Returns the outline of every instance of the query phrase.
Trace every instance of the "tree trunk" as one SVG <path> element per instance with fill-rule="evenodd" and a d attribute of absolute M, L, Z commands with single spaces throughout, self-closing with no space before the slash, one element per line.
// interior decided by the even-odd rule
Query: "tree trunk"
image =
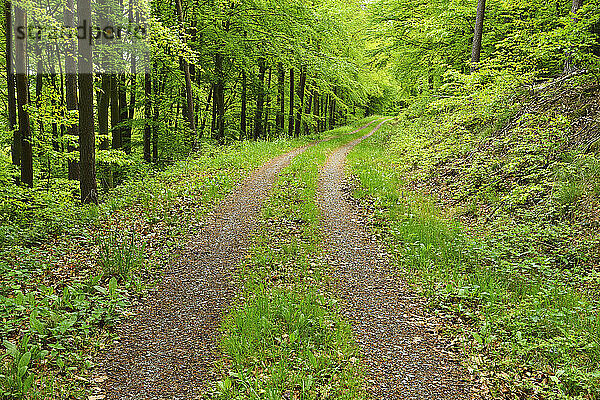
<path fill-rule="evenodd" d="M 281 62 L 277 64 L 278 72 L 278 85 L 277 104 L 276 127 L 277 134 L 280 135 L 284 132 L 285 99 L 284 101 L 285 94 L 285 71 Z"/>
<path fill-rule="evenodd" d="M 240 125 L 240 139 L 245 139 L 247 132 L 247 125 L 246 127 L 247 121 L 247 74 L 244 68 L 242 71 L 242 81 L 241 102 Z"/>
<path fill-rule="evenodd" d="M 217 78 L 217 82 L 215 86 L 214 98 L 215 102 L 216 119 L 215 130 L 216 134 L 215 136 L 219 143 L 223 143 L 225 134 L 225 126 L 224 122 L 225 114 L 224 81 L 223 78 L 223 56 L 220 54 L 216 54 L 215 59 L 215 67 Z"/>
<path fill-rule="evenodd" d="M 270 107 L 271 101 L 270 96 L 270 92 L 272 76 L 272 68 L 269 68 L 266 91 L 265 92 L 265 100 L 264 123 L 264 131 L 265 137 L 269 137 L 269 127 Z"/>
<path fill-rule="evenodd" d="M 334 129 L 336 124 L 335 117 L 336 104 L 337 88 L 334 88 L 334 94 L 330 96 L 329 117 L 329 129 Z"/>
<path fill-rule="evenodd" d="M 212 104 L 211 123 L 211 137 L 215 137 L 216 136 L 217 116 L 217 102 L 216 95 L 217 85 L 218 84 L 214 83 L 212 84 L 213 88 L 212 92 L 213 94 Z"/>
<path fill-rule="evenodd" d="M 112 149 L 120 149 L 122 146 L 122 140 L 121 129 L 119 126 L 121 117 L 120 112 L 119 80 L 117 74 L 111 74 L 110 79 L 111 83 L 110 88 L 110 109 L 111 119 L 112 141 Z"/>
<path fill-rule="evenodd" d="M 288 135 L 291 137 L 294 133 L 294 96 L 295 98 L 294 89 L 294 70 L 293 66 L 290 70 L 290 82 L 289 99 L 290 97 L 289 104 L 289 110 Z"/>
<path fill-rule="evenodd" d="M 319 98 L 320 96 L 316 88 L 313 96 L 314 100 L 314 113 L 313 111 L 315 122 L 315 128 L 317 133 L 320 133 L 320 105 Z"/>
<path fill-rule="evenodd" d="M 152 158 L 151 151 L 151 144 L 152 126 L 151 122 L 152 114 L 152 80 L 151 74 L 149 70 L 147 70 L 144 76 L 144 87 L 145 99 L 144 110 L 145 114 L 144 116 L 146 121 L 145 122 L 143 138 L 143 150 L 144 158 L 145 162 L 151 162 Z"/>
<path fill-rule="evenodd" d="M 191 132 L 195 135 L 196 128 L 195 124 L 194 105 L 191 77 L 189 63 L 182 57 L 180 57 L 180 66 L 184 74 L 185 81 L 186 101 L 186 119 L 190 128 Z M 182 9 L 181 0 L 176 0 L 176 11 L 178 18 L 179 22 L 183 27 L 183 13 Z"/>
<path fill-rule="evenodd" d="M 131 74 L 131 89 L 130 100 L 127 111 L 128 111 L 128 121 L 133 121 L 135 114 L 136 102 L 137 80 L 137 62 L 135 57 L 132 57 Z M 127 135 L 128 141 L 128 148 L 125 150 L 129 153 L 127 154 L 131 153 L 132 149 L 131 136 L 132 138 L 132 127 L 131 122 L 126 128 Z"/>
<path fill-rule="evenodd" d="M 126 81 L 126 75 L 121 73 L 118 86 L 119 107 L 120 113 L 120 122 L 122 123 L 126 122 L 126 124 L 120 127 L 122 149 L 128 154 L 131 152 L 131 125 L 127 123 L 129 120 L 129 106 L 127 102 Z"/>
<path fill-rule="evenodd" d="M 20 165 L 21 155 L 21 139 L 19 130 L 17 128 L 17 113 L 16 106 L 15 83 L 15 76 L 13 71 L 12 48 L 12 6 L 11 1 L 5 1 L 6 40 L 5 55 L 7 83 L 7 98 L 8 108 L 7 112 L 8 118 L 8 128 L 13 134 L 13 141 L 11 147 L 11 156 L 13 165 Z"/>
<path fill-rule="evenodd" d="M 314 95 L 316 92 L 314 88 L 312 92 L 311 92 L 307 101 L 307 106 L 306 115 L 310 115 L 311 113 L 311 109 Z M 310 133 L 310 126 L 308 122 L 304 122 L 304 134 L 307 135 Z M 312 117 L 311 116 L 310 121 L 312 121 Z"/>
<path fill-rule="evenodd" d="M 263 109 L 265 92 L 264 85 L 264 81 L 266 69 L 265 62 L 264 58 L 258 58 L 259 74 L 259 86 L 257 92 L 257 98 L 255 116 L 254 122 L 253 139 L 256 140 L 263 135 L 262 118 Z"/>
<path fill-rule="evenodd" d="M 573 57 L 571 51 L 567 51 L 567 56 L 564 62 L 563 72 L 566 74 L 573 72 L 577 67 L 573 62 Z M 583 5 L 583 0 L 572 0 L 571 14 L 573 14 L 572 19 L 576 24 L 579 20 L 576 14 Z"/>
<path fill-rule="evenodd" d="M 323 131 L 327 131 L 329 127 L 328 126 L 328 117 L 327 119 L 328 113 L 328 108 L 330 104 L 330 95 L 328 94 L 324 96 L 323 107 L 322 113 L 323 121 Z"/>
<path fill-rule="evenodd" d="M 97 187 L 95 165 L 95 137 L 94 122 L 93 93 L 93 75 L 92 46 L 86 37 L 78 40 L 78 73 L 80 106 L 79 119 L 80 174 L 81 203 L 92 203 L 97 204 L 98 200 L 97 193 Z M 91 4 L 90 0 L 77 0 L 78 20 L 78 26 L 91 26 Z"/>
<path fill-rule="evenodd" d="M 304 95 L 306 79 L 306 67 L 302 67 L 300 73 L 299 86 L 298 90 L 299 102 L 296 115 L 295 128 L 294 134 L 296 138 L 300 136 L 302 120 Z"/>
<path fill-rule="evenodd" d="M 53 121 L 52 124 L 52 141 L 53 149 L 56 153 L 60 151 L 59 139 L 58 126 L 57 122 Z M 56 83 L 57 76 L 54 65 L 50 62 L 50 78 L 54 94 L 59 96 L 61 95 L 59 91 L 58 87 Z M 54 96 L 51 101 L 53 109 L 57 108 L 56 98 Z"/>
<path fill-rule="evenodd" d="M 74 39 L 68 39 L 65 50 L 65 97 L 66 107 L 68 111 L 74 111 L 78 109 L 77 70 L 76 61 L 74 55 L 76 50 L 75 46 Z M 68 125 L 66 132 L 69 139 L 67 150 L 71 155 L 78 149 L 73 144 L 79 135 L 79 128 L 77 124 Z M 74 15 L 74 5 L 73 0 L 67 0 L 64 12 L 64 22 L 65 26 L 75 26 Z M 69 157 L 68 162 L 68 180 L 79 180 L 79 162 Z"/>
<path fill-rule="evenodd" d="M 100 140 L 100 149 L 107 150 L 109 147 L 110 142 L 109 137 L 109 109 L 110 103 L 111 81 L 110 75 L 104 72 L 101 77 L 101 90 L 98 96 L 98 121 Z"/>
<path fill-rule="evenodd" d="M 153 68 L 156 76 L 154 84 L 154 93 L 153 97 L 154 109 L 153 125 L 152 134 L 152 156 L 153 162 L 158 162 L 158 147 L 159 125 L 159 102 L 160 94 L 164 92 L 164 85 L 165 87 L 164 78 L 161 82 L 159 72 L 156 63 Z"/>
<path fill-rule="evenodd" d="M 476 19 L 474 37 L 472 46 L 471 65 L 471 72 L 478 70 L 478 65 L 480 61 L 480 56 L 482 41 L 483 26 L 485 11 L 485 0 L 478 0 L 477 12 Z"/>
<path fill-rule="evenodd" d="M 21 142 L 21 181 L 33 188 L 33 164 L 32 160 L 33 156 L 29 116 L 28 112 L 26 108 L 29 103 L 29 86 L 26 61 L 26 46 L 27 36 L 22 39 L 17 39 L 15 43 L 15 55 L 16 85 L 18 112 L 18 119 Z M 27 26 L 27 16 L 24 10 L 16 6 L 14 11 L 15 17 L 15 26 L 20 27 Z"/>
<path fill-rule="evenodd" d="M 200 137 L 202 137 L 204 133 L 205 128 L 208 117 L 208 113 L 210 109 L 213 93 L 214 86 L 215 85 L 211 84 L 209 90 L 209 92 L 203 117 L 202 118 L 202 123 L 199 132 Z"/>

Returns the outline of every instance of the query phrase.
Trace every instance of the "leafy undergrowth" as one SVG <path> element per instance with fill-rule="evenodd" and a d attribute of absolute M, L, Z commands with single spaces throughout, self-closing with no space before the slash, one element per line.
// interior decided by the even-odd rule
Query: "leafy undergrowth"
<path fill-rule="evenodd" d="M 274 156 L 305 142 L 305 139 L 273 142 L 246 142 L 226 147 L 206 147 L 196 156 L 162 171 L 147 172 L 117 188 L 104 197 L 99 206 L 80 207 L 74 202 L 69 190 L 63 190 L 60 182 L 52 189 L 53 197 L 46 193 L 23 189 L 22 207 L 31 209 L 8 230 L 8 220 L 20 210 L 3 208 L 3 230 L 13 232 L 13 239 L 4 237 L 4 245 L 0 250 L 0 336 L 6 351 L 0 360 L 0 399 L 53 399 L 84 398 L 93 382 L 91 378 L 96 353 L 112 343 L 113 327 L 120 319 L 128 316 L 128 310 L 156 282 L 195 222 L 252 169 Z"/>
<path fill-rule="evenodd" d="M 458 330 L 463 332 L 463 344 L 470 357 L 465 361 L 478 382 L 479 392 L 483 397 L 543 399 L 600 399 L 600 321 L 597 217 L 599 209 L 600 159 L 593 149 L 593 138 L 582 138 L 586 121 L 593 121 L 596 111 L 596 89 L 589 91 L 566 86 L 544 93 L 516 110 L 510 99 L 488 93 L 480 99 L 448 99 L 430 104 L 428 109 L 409 109 L 395 126 L 382 129 L 375 137 L 362 143 L 349 157 L 351 166 L 361 185 L 354 193 L 373 208 L 373 226 L 386 236 L 402 270 L 427 297 L 438 312 L 455 316 Z"/>
<path fill-rule="evenodd" d="M 249 252 L 247 261 L 240 271 L 240 279 L 244 289 L 237 304 L 224 320 L 221 345 L 224 356 L 217 367 L 221 380 L 210 397 L 218 399 L 364 399 L 358 355 L 349 325 L 339 318 L 337 303 L 327 288 L 328 267 L 320 252 L 319 210 L 315 202 L 319 166 L 324 163 L 328 151 L 369 131 L 364 130 L 354 135 L 342 136 L 317 145 L 296 158 L 283 172 L 271 197 L 263 210 L 264 226 L 255 239 L 255 243 Z M 332 132 L 338 134 L 349 132 L 350 127 Z"/>

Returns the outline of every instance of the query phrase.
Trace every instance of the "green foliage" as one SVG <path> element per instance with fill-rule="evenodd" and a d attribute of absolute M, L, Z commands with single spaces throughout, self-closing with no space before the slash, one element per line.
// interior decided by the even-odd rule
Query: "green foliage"
<path fill-rule="evenodd" d="M 130 281 L 135 271 L 142 267 L 144 262 L 143 255 L 144 249 L 139 243 L 140 240 L 135 231 L 127 232 L 112 230 L 105 233 L 97 239 L 100 241 L 98 260 L 99 264 L 104 276 L 111 277 L 115 277 L 123 281 Z"/>
<path fill-rule="evenodd" d="M 477 379 L 496 396 L 506 393 L 523 398 L 579 399 L 600 397 L 600 330 L 597 261 L 599 237 L 590 220 L 598 203 L 598 155 L 582 153 L 573 125 L 575 116 L 567 111 L 583 96 L 579 90 L 556 89 L 561 95 L 560 112 L 555 102 L 543 99 L 523 107 L 531 112 L 519 111 L 520 102 L 500 91 L 494 94 L 489 89 L 497 86 L 493 82 L 474 90 L 468 99 L 458 96 L 431 102 L 424 99 L 410 107 L 400 118 L 396 126 L 383 129 L 349 155 L 349 162 L 363 187 L 355 194 L 374 206 L 375 228 L 383 233 L 403 272 L 430 300 L 432 306 L 442 313 L 451 313 L 465 321 L 462 345 L 470 356 L 466 363 Z M 545 95 L 552 100 L 554 92 Z"/>
<path fill-rule="evenodd" d="M 32 357 L 32 352 L 28 348 L 28 338 L 26 335 L 18 346 L 8 341 L 4 341 L 3 345 L 6 349 L 6 353 L 4 357 L 9 359 L 7 362 L 1 359 L 0 370 L 0 393 L 4 398 L 11 399 L 22 399 L 30 390 L 33 383 L 34 375 L 29 372 L 29 367 Z"/>
<path fill-rule="evenodd" d="M 163 269 L 170 261 L 175 250 L 186 238 L 191 226 L 250 171 L 271 158 L 305 141 L 279 141 L 269 142 L 245 142 L 230 146 L 204 145 L 197 156 L 160 170 L 138 169 L 136 174 L 120 186 L 103 195 L 100 206 L 78 206 L 74 197 L 65 193 L 53 197 L 41 190 L 18 188 L 32 197 L 28 201 L 47 202 L 45 206 L 21 215 L 19 223 L 11 226 L 8 216 L 4 226 L 15 231 L 15 238 L 0 247 L 0 335 L 9 351 L 2 353 L 0 364 L 0 398 L 83 398 L 87 395 L 81 379 L 88 377 L 93 366 L 96 352 L 111 343 L 114 325 L 129 314 L 131 297 L 142 295 L 155 284 Z M 31 355 L 26 375 L 19 375 L 19 363 L 28 351 Z M 61 230 L 51 231 L 46 228 L 53 225 L 48 221 L 56 221 Z M 34 380 L 28 393 L 25 384 L 28 378 Z M 36 244 L 22 239 L 36 236 Z"/>
<path fill-rule="evenodd" d="M 570 70 L 584 69 L 597 72 L 600 65 L 598 39 L 598 1 L 584 1 L 576 16 L 570 13 L 572 1 L 562 0 L 552 3 L 540 1 L 528 2 L 512 2 L 490 1 L 486 3 L 480 67 L 511 76 L 511 81 L 517 81 L 524 85 L 531 85 L 534 80 L 545 79 L 561 74 L 567 65 Z M 388 65 L 397 78 L 405 97 L 411 98 L 427 94 L 440 94 L 448 83 L 447 71 L 469 72 L 471 50 L 476 9 L 476 2 L 467 2 L 463 0 L 401 3 L 387 0 L 370 1 L 369 9 L 372 22 L 369 34 L 374 44 L 372 51 L 376 61 L 382 65 Z"/>

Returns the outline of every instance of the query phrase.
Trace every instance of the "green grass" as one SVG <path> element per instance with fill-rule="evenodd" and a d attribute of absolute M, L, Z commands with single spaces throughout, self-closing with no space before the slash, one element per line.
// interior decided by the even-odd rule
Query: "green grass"
<path fill-rule="evenodd" d="M 436 176 L 436 168 L 460 152 L 451 146 L 465 146 L 467 141 L 458 141 L 439 133 L 427 135 L 426 131 L 435 132 L 433 123 L 423 120 L 385 127 L 372 138 L 361 143 L 349 156 L 349 163 L 361 186 L 354 195 L 376 206 L 374 228 L 383 233 L 402 273 L 429 299 L 433 310 L 454 315 L 466 323 L 460 327 L 450 327 L 448 334 L 462 333 L 467 366 L 478 380 L 489 388 L 493 397 L 567 399 L 600 399 L 600 307 L 597 296 L 587 296 L 585 288 L 598 280 L 598 275 L 581 263 L 569 268 L 557 255 L 569 256 L 567 250 L 579 240 L 573 236 L 567 236 L 572 243 L 558 241 L 572 230 L 565 222 L 547 223 L 542 231 L 536 230 L 541 217 L 533 212 L 528 199 L 517 208 L 513 203 L 500 211 L 499 221 L 473 227 L 465 225 L 459 221 L 470 221 L 479 209 L 484 186 L 466 194 L 459 192 L 463 213 L 451 213 L 439 205 L 438 187 L 428 181 Z M 582 170 L 580 174 L 564 176 L 555 185 L 573 185 L 584 182 L 589 186 L 592 181 L 580 176 L 593 176 L 598 173 Z M 537 183 L 533 180 L 529 185 L 516 188 L 504 198 L 518 198 L 517 192 L 533 196 Z M 560 203 L 572 203 L 576 196 L 570 187 L 554 193 Z M 551 241 L 562 247 L 552 252 L 537 244 Z M 467 177 L 452 177 L 457 187 L 470 184 Z M 528 153 L 526 164 L 532 162 L 534 154 Z M 525 166 L 514 167 L 519 174 Z M 585 260 L 586 253 L 576 255 Z"/>
<path fill-rule="evenodd" d="M 112 345 L 114 324 L 129 314 L 131 299 L 142 295 L 159 280 L 162 272 L 197 221 L 238 182 L 252 170 L 274 156 L 305 143 L 307 139 L 268 142 L 245 142 L 226 147 L 206 147 L 197 155 L 161 171 L 147 171 L 107 194 L 99 206 L 79 207 L 70 194 L 55 188 L 58 195 L 53 198 L 42 190 L 18 189 L 31 199 L 22 205 L 44 204 L 37 209 L 31 208 L 11 225 L 11 214 L 22 207 L 4 208 L 0 226 L 13 234 L 0 247 L 0 335 L 4 350 L 0 356 L 0 399 L 51 399 L 86 398 L 85 381 L 93 371 L 97 351 Z"/>
<path fill-rule="evenodd" d="M 217 399 L 278 399 L 291 398 L 314 399 L 364 399 L 359 358 L 349 325 L 340 318 L 336 300 L 327 288 L 329 268 L 322 256 L 320 245 L 322 238 L 319 228 L 320 214 L 315 199 L 320 167 L 331 150 L 368 132 L 365 130 L 354 135 L 337 137 L 314 146 L 298 157 L 285 169 L 263 211 L 264 227 L 257 235 L 247 261 L 240 270 L 240 286 L 245 287 L 237 303 L 223 322 L 221 346 L 224 357 L 217 369 L 221 378 L 210 397 Z M 337 135 L 352 131 L 353 127 L 344 127 L 329 133 Z M 369 122 L 363 120 L 354 125 L 359 126 Z"/>

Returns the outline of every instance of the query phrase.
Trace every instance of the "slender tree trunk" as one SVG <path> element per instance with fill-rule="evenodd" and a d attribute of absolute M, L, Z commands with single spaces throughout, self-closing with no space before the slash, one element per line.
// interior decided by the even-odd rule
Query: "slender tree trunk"
<path fill-rule="evenodd" d="M 131 133 L 129 121 L 129 106 L 127 101 L 126 82 L 126 75 L 122 73 L 119 80 L 118 91 L 119 100 L 120 120 L 121 123 L 126 122 L 120 129 L 121 133 L 121 142 L 122 148 L 128 155 L 131 151 Z"/>
<path fill-rule="evenodd" d="M 313 111 L 314 116 L 315 124 L 314 122 L 315 128 L 317 133 L 320 133 L 320 106 L 319 99 L 320 95 L 315 87 L 314 96 L 313 94 L 314 102 L 314 113 Z"/>
<path fill-rule="evenodd" d="M 563 72 L 566 74 L 573 72 L 577 67 L 573 62 L 573 57 L 572 52 L 567 50 L 567 54 L 566 58 L 564 62 Z M 576 14 L 583 5 L 583 0 L 572 0 L 571 12 L 573 20 L 576 24 L 579 20 Z"/>
<path fill-rule="evenodd" d="M 200 137 L 202 137 L 204 133 L 205 128 L 208 117 L 208 113 L 209 113 L 212 100 L 213 92 L 214 85 L 212 83 L 209 88 L 209 92 L 204 113 L 202 117 L 202 121 L 201 126 L 199 132 Z"/>
<path fill-rule="evenodd" d="M 144 87 L 145 99 L 144 110 L 145 114 L 144 116 L 146 121 L 145 122 L 143 138 L 143 146 L 144 160 L 148 163 L 152 161 L 151 148 L 152 124 L 151 125 L 152 111 L 152 79 L 151 74 L 149 70 L 147 70 L 144 76 Z"/>
<path fill-rule="evenodd" d="M 270 104 L 271 104 L 270 94 L 272 75 L 272 68 L 269 67 L 268 77 L 267 81 L 267 85 L 265 93 L 265 98 L 264 125 L 264 129 L 265 137 L 268 137 L 270 132 L 269 131 Z"/>
<path fill-rule="evenodd" d="M 324 98 L 322 115 L 323 117 L 323 131 L 326 131 L 330 129 L 330 127 L 328 127 L 328 117 L 327 119 L 328 113 L 328 108 L 330 104 L 330 96 L 328 93 Z"/>
<path fill-rule="evenodd" d="M 278 135 L 282 134 L 284 130 L 285 101 L 284 99 L 285 95 L 285 71 L 281 62 L 277 64 L 278 74 L 278 86 L 277 103 L 276 126 L 276 131 Z"/>
<path fill-rule="evenodd" d="M 41 108 L 42 94 L 43 80 L 44 76 L 42 54 L 41 48 L 37 42 L 35 45 L 35 52 L 37 60 L 36 67 L 35 82 L 36 80 L 35 95 L 35 103 L 37 108 L 40 109 Z M 43 137 L 45 132 L 44 125 L 40 114 L 37 121 L 39 136 Z"/>
<path fill-rule="evenodd" d="M 311 92 L 307 101 L 307 106 L 306 115 L 310 115 L 311 114 L 311 110 L 313 99 L 315 92 L 316 92 L 314 88 L 312 92 Z M 304 124 L 304 134 L 307 135 L 310 133 L 310 125 L 307 121 Z M 313 120 L 311 116 L 310 121 L 312 121 Z"/>
<path fill-rule="evenodd" d="M 298 92 L 299 102 L 297 110 L 295 125 L 295 129 L 294 133 L 295 137 L 299 137 L 300 135 L 302 120 L 304 95 L 306 79 L 306 67 L 302 67 L 300 73 L 299 85 Z"/>
<path fill-rule="evenodd" d="M 245 139 L 247 132 L 247 125 L 246 127 L 247 121 L 247 74 L 244 68 L 242 71 L 242 81 L 241 102 L 240 125 L 240 139 Z"/>
<path fill-rule="evenodd" d="M 13 165 L 20 165 L 21 155 L 21 139 L 19 130 L 17 128 L 17 116 L 15 88 L 15 77 L 13 69 L 12 50 L 12 28 L 12 6 L 11 1 L 5 1 L 6 40 L 5 55 L 7 83 L 8 127 L 13 134 L 13 141 L 11 147 L 11 156 Z"/>
<path fill-rule="evenodd" d="M 216 87 L 216 83 L 213 83 L 213 91 L 212 89 L 213 95 L 212 103 L 211 122 L 211 137 L 215 137 L 216 136 L 217 116 L 217 110 Z"/>
<path fill-rule="evenodd" d="M 121 121 L 120 105 L 119 86 L 119 80 L 117 74 L 111 74 L 110 79 L 111 83 L 110 88 L 110 109 L 111 119 L 112 141 L 112 149 L 120 149 L 122 146 L 122 142 L 121 127 L 118 127 Z"/>
<path fill-rule="evenodd" d="M 136 103 L 137 81 L 137 61 L 135 57 L 132 57 L 131 74 L 131 87 L 130 102 L 127 109 L 128 113 L 128 121 L 133 121 L 135 115 Z M 132 149 L 132 140 L 131 142 L 132 134 L 132 126 L 130 122 L 126 128 L 126 136 L 128 140 L 128 145 L 126 149 L 127 153 L 131 153 Z"/>
<path fill-rule="evenodd" d="M 480 61 L 480 56 L 482 41 L 483 25 L 484 21 L 485 9 L 485 4 L 486 0 L 478 0 L 477 12 L 476 19 L 474 36 L 472 48 L 471 63 L 471 72 L 478 70 L 478 65 Z"/>
<path fill-rule="evenodd" d="M 56 153 L 60 151 L 59 139 L 58 126 L 57 122 L 52 122 L 52 139 L 53 149 Z M 57 75 L 53 64 L 50 61 L 50 78 L 53 90 L 56 95 L 60 95 L 58 87 L 56 83 Z M 56 108 L 57 105 L 54 95 L 51 102 L 53 108 Z"/>
<path fill-rule="evenodd" d="M 178 130 L 178 125 L 180 113 L 180 110 L 181 102 L 177 100 L 176 107 L 174 118 L 171 119 L 174 121 L 174 132 L 177 132 Z M 177 93 L 176 98 L 179 99 L 181 98 L 181 91 L 177 89 Z"/>
<path fill-rule="evenodd" d="M 330 97 L 329 118 L 329 127 L 330 129 L 334 129 L 336 124 L 335 115 L 336 108 L 336 104 L 337 88 L 334 88 L 334 94 Z"/>
<path fill-rule="evenodd" d="M 265 92 L 264 85 L 264 81 L 266 69 L 265 62 L 264 58 L 258 58 L 259 74 L 259 86 L 257 92 L 257 98 L 255 115 L 254 124 L 253 139 L 256 140 L 263 135 L 262 118 L 263 109 Z"/>
<path fill-rule="evenodd" d="M 98 118 L 99 134 L 101 138 L 100 143 L 100 149 L 107 150 L 110 144 L 109 135 L 109 111 L 110 103 L 111 81 L 110 75 L 104 72 L 101 77 L 101 90 L 98 95 Z"/>
<path fill-rule="evenodd" d="M 153 162 L 158 162 L 158 147 L 159 125 L 159 106 L 160 104 L 159 100 L 161 95 L 164 91 L 165 84 L 164 79 L 160 80 L 159 72 L 156 63 L 153 68 L 156 76 L 154 84 L 154 93 L 153 97 L 154 109 L 153 125 L 152 136 L 152 156 Z"/>
<path fill-rule="evenodd" d="M 65 97 L 66 107 L 68 111 L 74 111 L 78 109 L 77 68 L 75 56 L 76 51 L 74 39 L 68 39 L 66 44 L 65 55 Z M 72 156 L 77 149 L 74 144 L 79 135 L 79 129 L 78 124 L 68 125 L 66 132 L 69 140 L 67 147 L 68 153 Z M 74 15 L 74 4 L 73 0 L 67 0 L 64 12 L 64 22 L 65 26 L 75 26 Z M 68 180 L 79 180 L 79 162 L 69 156 L 68 161 Z"/>
<path fill-rule="evenodd" d="M 109 61 L 109 56 L 105 53 L 100 59 L 102 72 L 100 77 L 101 81 L 101 89 L 98 94 L 97 104 L 98 114 L 98 131 L 100 138 L 100 143 L 99 148 L 102 150 L 106 150 L 110 148 L 109 129 L 109 115 L 111 88 L 111 78 L 107 71 Z M 108 16 L 102 15 L 100 19 L 100 23 L 102 27 L 109 26 Z M 108 39 L 103 35 L 101 35 L 101 45 L 105 51 L 109 43 Z M 99 2 L 101 7 L 107 7 L 106 0 L 102 0 Z"/>
<path fill-rule="evenodd" d="M 290 137 L 294 135 L 294 96 L 295 98 L 294 89 L 294 70 L 293 66 L 290 70 L 290 85 L 289 96 L 290 100 L 289 101 L 289 112 L 288 133 Z"/>
<path fill-rule="evenodd" d="M 21 142 L 21 181 L 31 187 L 33 187 L 33 157 L 29 115 L 26 109 L 30 102 L 29 95 L 29 86 L 26 61 L 26 43 L 27 37 L 16 40 L 15 45 L 16 90 L 17 94 L 18 118 L 19 127 Z M 15 26 L 20 27 L 27 26 L 27 16 L 24 10 L 16 6 L 14 11 L 15 17 Z"/>
<path fill-rule="evenodd" d="M 195 123 L 194 103 L 192 87 L 192 83 L 189 63 L 182 57 L 180 57 L 180 65 L 182 70 L 184 74 L 185 81 L 186 101 L 186 119 L 190 128 L 191 132 L 195 135 L 196 128 Z M 176 11 L 178 18 L 179 22 L 183 27 L 183 13 L 182 9 L 181 0 L 176 0 Z"/>
<path fill-rule="evenodd" d="M 224 89 L 223 66 L 223 56 L 220 54 L 216 54 L 215 59 L 215 69 L 217 73 L 217 82 L 215 86 L 215 91 L 213 95 L 214 96 L 216 112 L 216 125 L 215 123 L 216 138 L 220 143 L 224 143 L 225 129 L 225 104 Z"/>
<path fill-rule="evenodd" d="M 80 177 L 81 203 L 98 203 L 95 164 L 95 132 L 94 128 L 93 87 L 93 73 L 92 48 L 87 38 L 78 39 L 78 53 L 79 53 L 78 64 L 79 98 L 80 102 L 79 125 L 80 167 Z M 91 26 L 91 4 L 90 0 L 77 0 L 78 20 L 78 26 Z"/>

